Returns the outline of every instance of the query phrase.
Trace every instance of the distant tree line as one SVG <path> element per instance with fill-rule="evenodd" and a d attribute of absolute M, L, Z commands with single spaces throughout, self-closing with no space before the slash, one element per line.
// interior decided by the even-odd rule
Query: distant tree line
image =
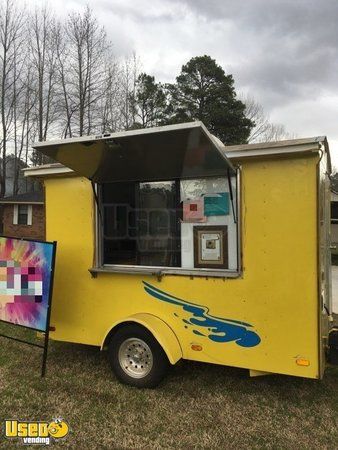
<path fill-rule="evenodd" d="M 240 98 L 236 95 L 233 76 L 227 73 L 209 56 L 194 57 L 183 66 L 174 83 L 164 84 L 156 81 L 154 77 L 140 71 L 141 63 L 135 55 L 124 59 L 115 58 L 105 30 L 88 7 L 83 13 L 73 12 L 64 20 L 59 20 L 47 7 L 30 11 L 14 0 L 0 0 L 0 197 L 18 192 L 18 178 L 21 167 L 17 164 L 12 192 L 6 193 L 6 155 L 14 154 L 15 160 L 28 164 L 39 165 L 45 161 L 42 155 L 31 151 L 32 142 L 55 138 L 62 138 L 170 124 L 202 119 L 208 129 L 226 144 L 238 144 L 252 141 L 273 140 L 284 138 L 287 134 L 283 127 L 271 124 L 260 105 L 252 97 Z"/>

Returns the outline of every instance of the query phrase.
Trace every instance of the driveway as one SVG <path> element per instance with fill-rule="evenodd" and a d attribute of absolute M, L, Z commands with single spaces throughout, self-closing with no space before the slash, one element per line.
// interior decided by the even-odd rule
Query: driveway
<path fill-rule="evenodd" d="M 333 311 L 334 313 L 338 314 L 338 266 L 332 266 L 332 295 Z"/>

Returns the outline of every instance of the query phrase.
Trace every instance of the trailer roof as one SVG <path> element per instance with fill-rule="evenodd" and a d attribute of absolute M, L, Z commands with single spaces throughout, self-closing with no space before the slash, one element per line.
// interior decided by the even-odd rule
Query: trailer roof
<path fill-rule="evenodd" d="M 325 136 L 314 137 L 270 142 L 229 146 L 223 146 L 223 151 L 231 161 L 241 160 L 244 158 L 255 157 L 279 156 L 296 154 L 317 152 L 321 150 L 326 152 L 328 159 L 328 170 L 331 174 L 332 169 L 331 160 L 328 142 Z"/>
<path fill-rule="evenodd" d="M 86 177 L 95 182 L 132 181 L 203 177 L 208 176 L 221 176 L 229 170 L 234 171 L 234 168 L 222 149 L 221 143 L 210 134 L 202 122 L 192 122 L 188 123 L 98 135 L 36 143 L 33 147 L 55 160 L 72 169 L 78 174 Z"/>
<path fill-rule="evenodd" d="M 320 137 L 301 138 L 277 141 L 263 142 L 258 143 L 246 144 L 227 146 L 223 146 L 226 150 L 228 152 L 243 150 L 268 149 L 269 148 L 279 148 L 291 146 L 296 146 L 310 144 L 317 144 L 325 141 L 327 137 L 323 136 L 318 136 Z"/>
<path fill-rule="evenodd" d="M 270 142 L 229 146 L 225 146 L 216 138 L 212 136 L 213 139 L 218 142 L 218 145 L 224 155 L 235 164 L 246 158 L 259 157 L 283 156 L 298 154 L 317 152 L 322 149 L 328 154 L 328 170 L 331 174 L 331 165 L 329 147 L 327 140 L 325 136 Z M 43 177 L 46 176 L 66 176 L 75 174 L 72 169 L 60 163 L 53 163 L 40 166 L 23 169 L 25 176 Z M 77 138 L 58 141 L 59 142 L 72 142 L 81 139 L 84 141 L 88 140 L 88 137 L 84 138 Z M 36 145 L 36 148 L 52 144 L 43 142 Z M 137 130 L 141 132 L 146 130 Z"/>

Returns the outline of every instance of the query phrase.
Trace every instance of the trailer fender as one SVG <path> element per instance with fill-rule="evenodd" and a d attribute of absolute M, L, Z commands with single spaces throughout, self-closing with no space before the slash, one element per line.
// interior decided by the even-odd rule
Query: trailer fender
<path fill-rule="evenodd" d="M 114 333 L 118 329 L 125 324 L 130 323 L 137 323 L 145 327 L 155 338 L 161 346 L 166 354 L 171 364 L 174 364 L 182 358 L 182 350 L 176 335 L 166 322 L 154 315 L 147 313 L 137 313 L 113 324 L 106 333 L 101 345 L 101 351 L 106 346 L 110 338 Z"/>

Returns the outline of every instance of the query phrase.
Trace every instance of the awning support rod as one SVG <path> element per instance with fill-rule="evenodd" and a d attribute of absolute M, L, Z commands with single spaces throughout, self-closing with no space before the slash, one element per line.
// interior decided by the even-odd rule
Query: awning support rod
<path fill-rule="evenodd" d="M 230 172 L 228 168 L 227 172 L 227 176 L 229 188 L 230 199 L 232 207 L 233 215 L 234 219 L 234 223 L 237 223 L 237 218 L 234 205 L 233 192 L 232 188 Z"/>
<path fill-rule="evenodd" d="M 102 215 L 100 206 L 99 201 L 95 187 L 95 183 L 91 180 L 91 184 L 94 196 L 95 201 L 99 215 L 101 224 L 103 223 Z"/>

